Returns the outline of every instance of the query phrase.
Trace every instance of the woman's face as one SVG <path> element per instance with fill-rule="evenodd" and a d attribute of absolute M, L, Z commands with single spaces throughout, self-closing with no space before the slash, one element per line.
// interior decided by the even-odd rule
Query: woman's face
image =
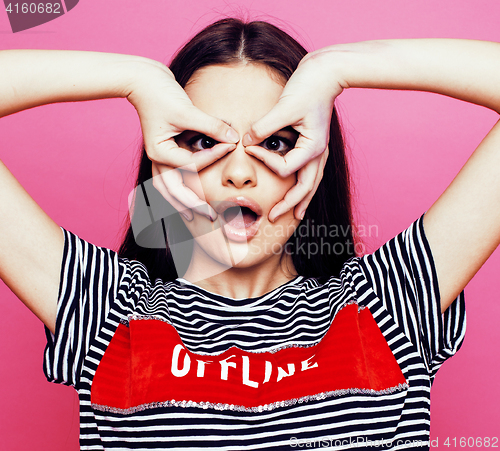
<path fill-rule="evenodd" d="M 271 266 L 279 262 L 286 243 L 300 222 L 293 217 L 293 209 L 280 217 L 272 224 L 267 216 L 275 204 L 282 200 L 285 194 L 296 182 L 296 174 L 281 179 L 258 159 L 246 153 L 241 140 L 253 124 L 271 110 L 278 100 L 283 90 L 280 78 L 262 64 L 210 65 L 196 72 L 184 88 L 195 106 L 206 113 L 224 121 L 237 131 L 240 137 L 236 149 L 197 173 L 183 171 L 184 183 L 201 198 L 206 200 L 218 213 L 218 219 L 213 223 L 203 216 L 195 214 L 192 222 L 184 221 L 195 239 L 194 258 L 206 264 L 246 268 L 265 262 Z M 288 126 L 259 144 L 268 150 L 283 155 L 294 147 L 298 134 Z M 209 148 L 216 144 L 214 140 L 197 132 L 187 131 L 177 137 L 178 145 L 194 152 Z"/>

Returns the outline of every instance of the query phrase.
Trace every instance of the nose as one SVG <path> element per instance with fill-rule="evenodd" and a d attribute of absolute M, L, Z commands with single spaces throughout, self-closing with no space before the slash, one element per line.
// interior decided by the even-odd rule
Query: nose
<path fill-rule="evenodd" d="M 223 160 L 224 164 L 222 172 L 222 182 L 223 186 L 233 186 L 237 188 L 250 187 L 256 186 L 257 182 L 257 175 L 255 162 L 253 157 L 249 155 L 245 152 L 241 141 L 237 145 L 236 149 L 229 153 Z"/>

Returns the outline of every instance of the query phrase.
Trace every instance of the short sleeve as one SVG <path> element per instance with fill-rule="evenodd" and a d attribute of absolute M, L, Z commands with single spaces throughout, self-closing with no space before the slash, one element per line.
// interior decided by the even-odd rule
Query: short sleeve
<path fill-rule="evenodd" d="M 422 216 L 406 230 L 398 235 L 372 254 L 364 256 L 361 260 L 361 266 L 381 303 L 380 308 L 385 308 L 410 341 L 417 347 L 431 377 L 434 377 L 437 371 L 445 360 L 455 354 L 463 342 L 466 327 L 465 304 L 463 291 L 443 314 L 441 313 L 440 298 L 437 275 L 430 247 L 425 234 Z M 375 309 L 379 306 L 369 306 Z"/>
<path fill-rule="evenodd" d="M 49 381 L 76 386 L 78 382 L 84 360 L 93 342 L 96 338 L 114 302 L 127 265 L 113 251 L 93 245 L 63 229 L 65 241 L 61 271 L 55 333 L 53 335 L 46 327 L 47 344 L 44 355 L 44 373 Z M 121 306 L 125 311 L 128 306 Z"/>

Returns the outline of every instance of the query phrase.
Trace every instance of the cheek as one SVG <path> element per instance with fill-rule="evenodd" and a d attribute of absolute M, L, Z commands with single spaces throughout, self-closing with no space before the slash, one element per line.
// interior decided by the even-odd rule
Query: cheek
<path fill-rule="evenodd" d="M 267 196 L 269 196 L 275 204 L 284 198 L 287 192 L 296 184 L 297 178 L 295 173 L 285 178 L 281 178 L 269 170 L 266 179 L 264 182 L 265 186 L 267 187 L 265 191 Z"/>

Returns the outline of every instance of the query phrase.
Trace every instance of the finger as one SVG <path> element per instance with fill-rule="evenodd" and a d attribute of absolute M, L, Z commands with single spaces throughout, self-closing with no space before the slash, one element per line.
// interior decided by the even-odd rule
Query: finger
<path fill-rule="evenodd" d="M 259 146 L 251 146 L 245 147 L 245 151 L 249 154 L 257 158 L 263 162 L 274 172 L 281 177 L 284 178 L 296 172 L 310 161 L 317 157 L 322 153 L 326 146 L 323 140 L 316 145 L 313 145 L 305 139 L 299 138 L 294 149 L 290 151 L 284 156 L 271 152 Z"/>
<path fill-rule="evenodd" d="M 217 217 L 217 214 L 209 204 L 202 199 L 193 191 L 188 187 L 184 183 L 181 172 L 177 169 L 167 170 L 160 168 L 160 177 L 168 193 L 180 203 L 186 207 L 201 215 L 205 216 L 213 222 Z"/>
<path fill-rule="evenodd" d="M 150 160 L 160 166 L 174 167 L 191 166 L 195 167 L 194 154 L 189 150 L 179 147 L 173 137 L 172 137 L 159 143 L 154 144 L 145 142 L 145 146 L 147 154 Z"/>
<path fill-rule="evenodd" d="M 286 162 L 283 157 L 283 156 L 265 149 L 259 146 L 249 146 L 244 148 L 245 152 L 261 161 L 274 172 L 278 175 L 286 171 Z"/>
<path fill-rule="evenodd" d="M 153 185 L 168 202 L 188 221 L 192 221 L 193 217 L 193 213 L 189 209 L 170 194 L 163 181 L 160 173 L 158 169 L 153 162 Z M 174 168 L 168 168 L 171 170 L 170 177 L 174 178 L 175 174 L 173 171 Z"/>
<path fill-rule="evenodd" d="M 253 124 L 248 132 L 243 138 L 242 142 L 244 146 L 256 145 L 262 142 L 266 138 L 270 136 L 274 133 L 288 126 L 292 126 L 300 120 L 300 115 L 290 113 L 291 109 L 287 106 L 286 101 L 283 97 L 266 115 Z"/>
<path fill-rule="evenodd" d="M 321 157 L 319 169 L 317 173 L 313 189 L 303 200 L 299 202 L 295 208 L 294 213 L 295 217 L 299 220 L 303 219 L 306 211 L 319 186 L 324 174 L 324 167 L 325 167 L 328 155 L 328 147 Z"/>
<path fill-rule="evenodd" d="M 285 156 L 282 156 L 271 152 L 258 146 L 245 147 L 246 152 L 262 161 L 274 172 L 281 177 L 284 178 L 298 171 L 302 167 L 306 165 L 311 160 L 311 156 L 303 149 L 297 147 L 288 152 Z"/>
<path fill-rule="evenodd" d="M 307 136 L 301 133 L 293 149 L 286 154 L 284 158 L 286 162 L 286 170 L 289 174 L 297 171 L 307 163 L 321 155 L 328 145 L 329 136 L 328 138 L 327 129 L 319 132 L 315 131 L 309 131 Z"/>
<path fill-rule="evenodd" d="M 301 201 L 313 190 L 320 162 L 320 157 L 308 163 L 297 175 L 297 182 L 285 195 L 282 201 L 274 206 L 269 215 L 269 220 L 273 223 L 277 218 L 290 210 L 294 207 Z"/>
<path fill-rule="evenodd" d="M 175 167 L 190 171 L 197 172 L 212 164 L 216 161 L 220 159 L 229 152 L 236 148 L 235 144 L 220 143 L 209 149 L 202 150 L 194 153 L 191 151 L 178 146 L 173 138 L 170 140 L 166 141 L 156 148 L 155 152 L 148 152 L 148 157 L 157 164 L 164 166 Z"/>
<path fill-rule="evenodd" d="M 211 148 L 199 151 L 193 154 L 193 160 L 197 170 L 201 170 L 217 161 L 236 148 L 236 144 L 230 144 L 220 143 Z"/>

